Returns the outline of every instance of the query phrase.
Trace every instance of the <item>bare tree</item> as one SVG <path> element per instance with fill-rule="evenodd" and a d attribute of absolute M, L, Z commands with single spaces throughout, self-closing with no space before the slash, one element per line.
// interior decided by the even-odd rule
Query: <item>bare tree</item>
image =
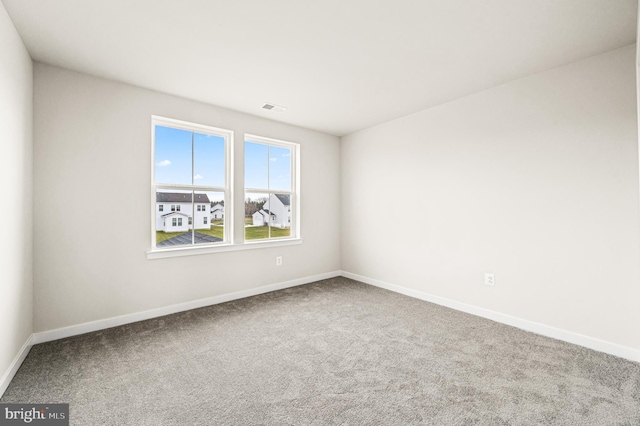
<path fill-rule="evenodd" d="M 245 198 L 245 217 L 250 217 L 256 212 L 262 209 L 267 200 L 268 199 L 265 197 L 254 199 Z"/>

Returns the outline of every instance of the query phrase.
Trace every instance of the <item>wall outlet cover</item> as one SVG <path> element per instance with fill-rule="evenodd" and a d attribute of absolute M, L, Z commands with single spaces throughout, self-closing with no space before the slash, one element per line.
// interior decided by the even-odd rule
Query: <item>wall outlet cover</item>
<path fill-rule="evenodd" d="M 495 282 L 494 274 L 492 273 L 485 273 L 485 285 L 492 286 L 494 286 Z"/>

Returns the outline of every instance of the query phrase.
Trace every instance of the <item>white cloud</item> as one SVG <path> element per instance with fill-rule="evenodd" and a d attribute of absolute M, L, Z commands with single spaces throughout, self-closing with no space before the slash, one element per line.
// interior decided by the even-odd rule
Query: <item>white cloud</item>
<path fill-rule="evenodd" d="M 282 154 L 282 157 L 290 157 L 291 154 L 289 153 L 284 153 L 286 154 Z"/>
<path fill-rule="evenodd" d="M 197 175 L 194 175 L 194 180 L 199 180 L 205 178 L 199 174 L 195 174 Z"/>
<path fill-rule="evenodd" d="M 277 161 L 277 158 L 270 158 L 270 161 L 274 162 Z"/>
<path fill-rule="evenodd" d="M 164 160 L 157 163 L 157 166 L 162 167 L 168 166 L 171 165 L 171 161 L 169 160 Z"/>

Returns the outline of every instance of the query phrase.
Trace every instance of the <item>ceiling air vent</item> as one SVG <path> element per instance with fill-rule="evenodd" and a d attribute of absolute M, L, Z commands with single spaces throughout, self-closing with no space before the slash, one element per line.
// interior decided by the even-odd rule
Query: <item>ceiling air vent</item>
<path fill-rule="evenodd" d="M 270 111 L 278 112 L 282 112 L 286 111 L 287 108 L 282 106 L 280 106 L 273 104 L 269 103 L 265 103 L 261 108 Z"/>

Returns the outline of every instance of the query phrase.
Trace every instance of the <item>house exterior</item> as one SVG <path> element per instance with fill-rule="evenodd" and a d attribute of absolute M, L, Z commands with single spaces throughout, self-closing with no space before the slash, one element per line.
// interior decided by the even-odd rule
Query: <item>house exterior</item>
<path fill-rule="evenodd" d="M 223 219 L 224 217 L 224 205 L 220 203 L 217 203 L 211 207 L 211 218 L 212 220 L 216 220 Z"/>
<path fill-rule="evenodd" d="M 206 194 L 195 194 L 195 200 L 193 194 L 185 193 L 176 193 L 156 192 L 156 231 L 173 232 L 185 232 L 193 228 L 198 229 L 210 229 L 210 200 Z M 195 207 L 195 216 L 193 211 Z"/>
<path fill-rule="evenodd" d="M 254 226 L 265 226 L 269 223 L 272 227 L 285 228 L 289 228 L 291 225 L 291 221 L 290 194 L 270 194 L 262 209 L 254 213 L 252 216 Z"/>
<path fill-rule="evenodd" d="M 252 215 L 253 225 L 256 226 L 265 226 L 268 224 L 269 220 L 268 218 L 271 214 L 272 217 L 274 215 L 267 210 L 261 209 L 261 210 L 256 212 Z"/>

